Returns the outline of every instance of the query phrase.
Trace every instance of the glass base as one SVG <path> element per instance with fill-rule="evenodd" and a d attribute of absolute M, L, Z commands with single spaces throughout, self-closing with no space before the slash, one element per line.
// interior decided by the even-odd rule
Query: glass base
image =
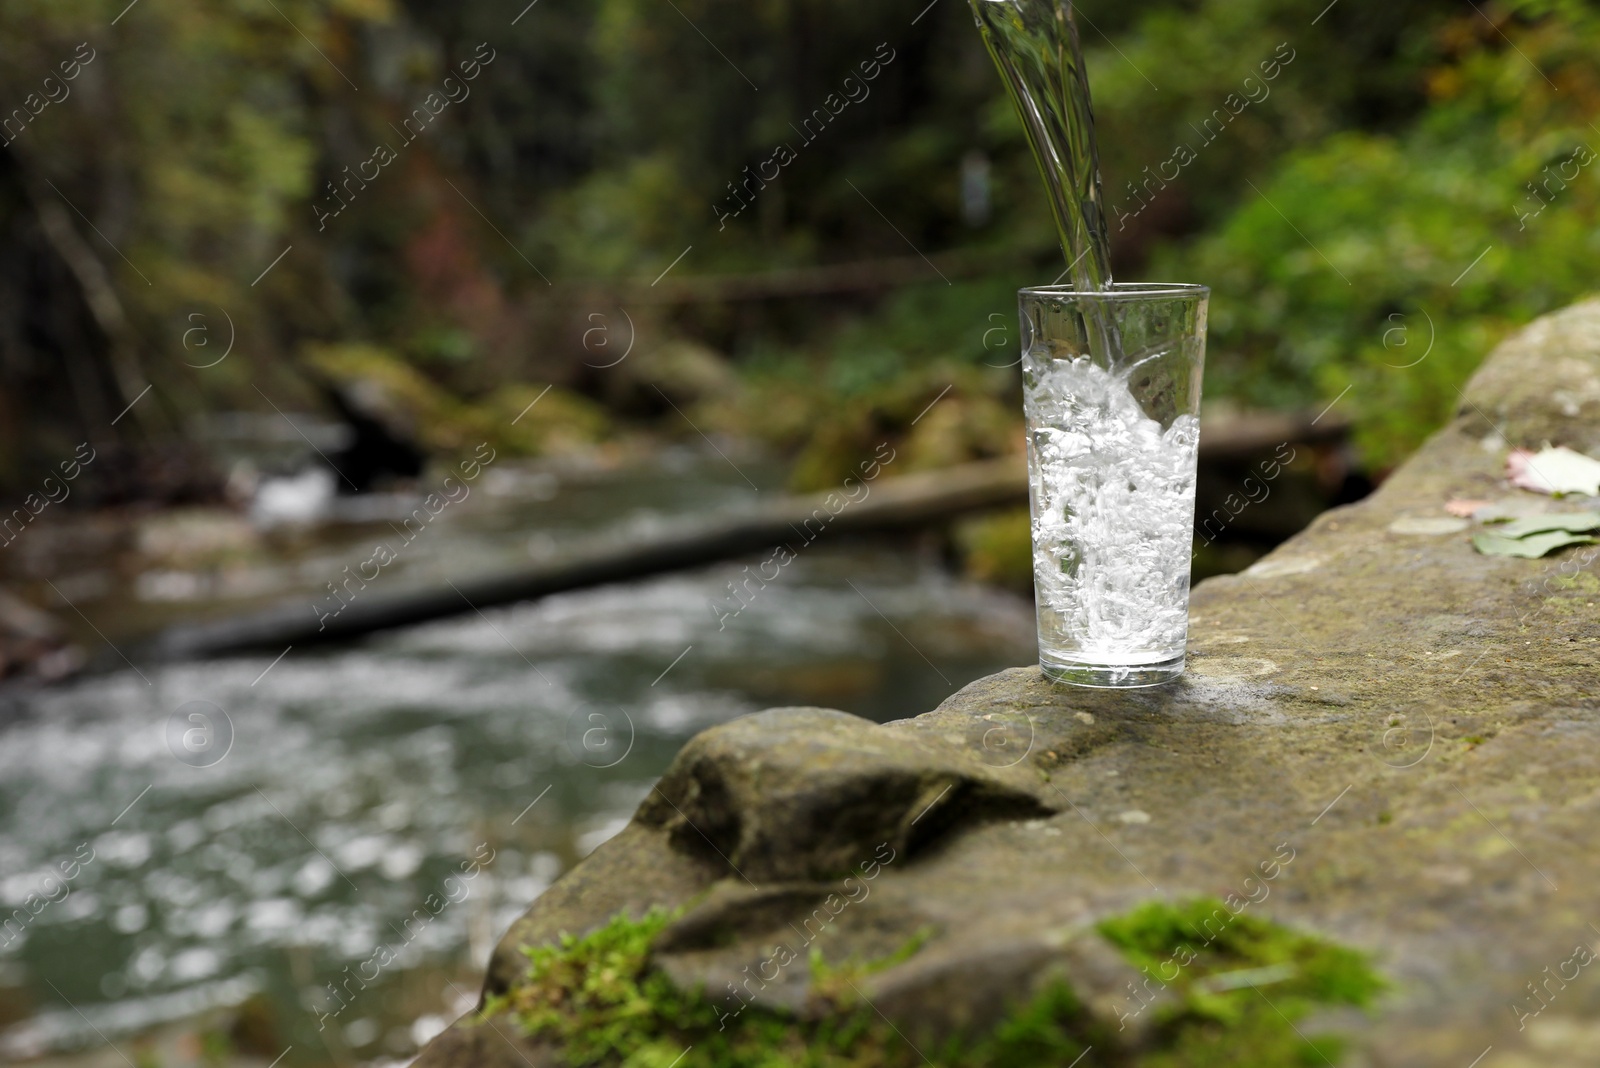
<path fill-rule="evenodd" d="M 1042 673 L 1051 681 L 1084 687 L 1115 689 L 1151 687 L 1169 682 L 1181 676 L 1185 667 L 1185 654 L 1180 654 L 1168 660 L 1153 663 L 1124 665 L 1095 664 L 1054 658 L 1041 653 L 1040 664 Z"/>

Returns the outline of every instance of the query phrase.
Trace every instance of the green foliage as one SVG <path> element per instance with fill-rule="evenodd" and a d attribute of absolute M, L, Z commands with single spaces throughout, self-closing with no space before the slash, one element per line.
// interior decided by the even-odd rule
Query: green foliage
<path fill-rule="evenodd" d="M 1207 387 L 1264 406 L 1321 405 L 1349 389 L 1349 408 L 1358 420 L 1359 441 L 1373 464 L 1391 466 L 1461 404 L 1459 389 L 1495 340 L 1513 326 L 1586 294 L 1594 287 L 1593 263 L 1600 250 L 1600 191 L 1592 163 L 1580 167 L 1572 153 L 1600 154 L 1600 80 L 1590 58 L 1600 41 L 1596 18 L 1571 5 L 1512 4 L 1538 20 L 1503 20 L 1509 45 L 1474 13 L 1440 30 L 1454 51 L 1428 78 L 1433 104 L 1420 120 L 1396 135 L 1349 131 L 1291 153 L 1219 229 L 1186 248 L 1171 246 L 1158 257 L 1159 271 L 1204 280 L 1214 288 Z M 1550 181 L 1537 195 L 1528 186 L 1534 180 Z"/>
<path fill-rule="evenodd" d="M 935 5 L 912 27 L 899 9 L 834 0 L 760 0 L 726 9 L 702 0 L 535 6 L 508 30 L 503 5 L 486 0 L 287 0 L 218 5 L 189 0 L 127 5 L 16 0 L 0 7 L 0 108 L 16 107 L 85 39 L 98 51 L 67 100 L 47 107 L 0 157 L 0 213 L 30 263 L 55 262 L 31 220 L 52 185 L 84 215 L 70 217 L 123 304 L 130 361 L 121 379 L 156 383 L 156 404 L 174 429 L 199 410 L 318 402 L 299 360 L 308 343 L 373 346 L 416 371 L 455 412 L 441 427 L 501 416 L 508 394 L 555 381 L 625 410 L 580 344 L 588 314 L 624 304 L 618 281 L 650 281 L 688 249 L 672 281 L 882 260 L 917 268 L 924 253 L 950 275 L 873 291 L 829 286 L 796 298 L 671 305 L 642 325 L 646 350 L 686 338 L 731 356 L 744 387 L 704 402 L 713 427 L 766 440 L 797 458 L 796 487 L 834 485 L 886 437 L 906 446 L 898 471 L 938 466 L 1016 449 L 1015 288 L 1056 277 L 1062 266 L 1031 157 L 964 4 Z M 1451 412 L 1470 369 L 1506 330 L 1589 291 L 1599 235 L 1596 167 L 1550 182 L 1579 145 L 1600 151 L 1597 15 L 1579 0 L 1484 0 L 1481 14 L 1446 0 L 1335 6 L 1312 26 L 1304 0 L 1086 0 L 1080 5 L 1104 166 L 1118 276 L 1198 280 L 1214 287 L 1207 394 L 1272 407 L 1321 407 L 1343 393 L 1370 462 L 1387 467 Z M 4 364 L 0 400 L 48 392 L 87 425 L 104 426 L 124 402 L 78 397 L 59 368 L 81 338 L 36 342 L 40 327 L 0 311 Z M 483 41 L 496 56 L 470 89 L 330 219 L 318 215 L 342 183 Z M 199 372 L 182 348 L 198 312 L 220 341 L 225 312 L 240 343 L 230 359 Z M 782 143 L 796 156 L 738 215 L 720 223 L 717 205 Z M 794 129 L 881 51 L 894 54 L 814 139 Z M 508 448 L 544 452 L 608 432 L 603 416 L 572 401 L 567 426 Z M 40 285 L 71 288 L 68 273 L 19 276 L 0 267 L 5 309 L 26 309 Z M 963 174 L 975 164 L 989 175 L 989 213 L 964 217 Z M 1195 128 L 1252 87 L 1268 89 L 1204 143 Z M 0 429 L 0 467 L 14 464 L 37 434 Z M 81 317 L 82 298 L 56 294 L 52 321 Z M 1162 168 L 1181 144 L 1197 148 L 1176 178 Z M 948 385 L 952 389 L 926 419 L 911 422 Z M 1293 51 L 1268 81 L 1262 64 Z"/>
<path fill-rule="evenodd" d="M 1538 206 L 1526 185 L 1583 143 L 1600 150 L 1600 97 L 1593 74 L 1594 17 L 1579 5 L 1519 3 L 1486 9 L 1489 18 L 1425 0 L 1393 4 L 1352 21 L 1335 9 L 1316 32 L 1337 35 L 1338 49 L 1306 34 L 1304 5 L 1276 0 L 1216 0 L 1195 10 L 1158 4 L 1131 18 L 1086 4 L 1084 18 L 1098 28 L 1123 22 L 1113 50 L 1094 29 L 1087 32 L 1109 206 L 1135 215 L 1114 237 L 1122 272 L 1151 255 L 1142 275 L 1203 281 L 1214 287 L 1207 393 L 1265 407 L 1319 409 L 1343 394 L 1369 465 L 1392 466 L 1452 413 L 1471 370 L 1508 329 L 1587 293 L 1596 244 L 1594 175 L 1554 182 L 1561 192 L 1533 219 L 1518 216 Z M 806 367 L 817 400 L 793 421 L 813 428 L 800 454 L 795 484 L 810 487 L 838 481 L 865 437 L 895 423 L 896 395 L 940 363 L 1005 365 L 1013 283 L 1035 276 L 909 290 L 789 353 Z M 1007 206 L 987 233 L 1030 259 L 1049 248 L 1042 198 L 1008 102 L 989 96 L 977 141 L 995 156 L 997 196 Z M 1128 182 L 1145 178 L 1180 145 L 1197 145 L 1197 159 L 1139 209 Z M 931 466 L 993 453 L 961 442 L 969 424 L 929 428 Z M 1234 96 L 1267 89 L 1208 144 L 1195 127 Z M 1017 417 L 1008 384 L 986 387 L 1014 425 Z M 954 157 L 922 158 L 922 174 L 954 170 Z M 1290 51 L 1269 82 L 1261 65 Z"/>
<path fill-rule="evenodd" d="M 1300 0 L 1204 0 L 1198 3 L 1140 5 L 1112 48 L 1093 28 L 1084 33 L 1097 118 L 1108 208 L 1136 209 L 1127 182 L 1144 182 L 1183 143 L 1196 148 L 1196 158 L 1158 197 L 1139 227 L 1113 231 L 1113 244 L 1146 240 L 1153 215 L 1196 229 L 1208 228 L 1253 194 L 1241 179 L 1265 173 L 1282 153 L 1352 127 L 1389 130 L 1411 120 L 1424 107 L 1423 77 L 1439 51 L 1429 31 L 1456 7 L 1445 0 L 1402 0 L 1345 12 L 1335 7 L 1314 29 L 1307 25 L 1314 13 Z M 1250 100 L 1216 140 L 1204 145 L 1195 128 L 1225 104 L 1230 93 Z M 1107 25 L 1117 4 L 1084 5 L 1095 26 L 1113 33 Z M 1283 44 L 1289 61 L 1269 64 Z"/>
<path fill-rule="evenodd" d="M 1018 1007 L 983 1036 L 920 1049 L 861 1000 L 859 982 L 916 955 L 926 939 L 920 935 L 884 959 L 827 964 L 813 948 L 809 964 L 813 1007 L 825 1010 L 800 1019 L 751 1004 L 719 1008 L 701 992 L 683 993 L 650 964 L 651 945 L 674 915 L 655 909 L 636 921 L 621 915 L 583 938 L 567 935 L 557 945 L 531 949 L 529 975 L 506 996 L 490 1000 L 485 1016 L 509 1014 L 530 1038 L 551 1045 L 572 1066 L 621 1065 L 631 1068 L 779 1068 L 907 1068 L 925 1064 L 971 1068 L 1058 1068 L 1097 1048 L 1102 1052 L 1084 1064 L 1133 1068 L 1270 1068 L 1336 1061 L 1340 1051 L 1336 1040 L 1302 1037 L 1294 1025 L 1318 1004 L 1366 1005 L 1383 986 L 1359 954 L 1250 916 L 1233 917 L 1209 938 L 1196 932 L 1228 914 L 1220 901 L 1199 900 L 1180 905 L 1152 903 L 1100 925 L 1100 931 L 1136 966 L 1159 970 L 1186 946 L 1200 947 L 1169 984 L 1178 996 L 1162 1015 L 1155 1045 L 1139 1052 L 1120 1048 L 1105 1024 L 1094 1021 L 1068 986 L 1055 982 L 1029 1003 Z M 1271 1000 L 1247 981 L 1270 987 Z"/>

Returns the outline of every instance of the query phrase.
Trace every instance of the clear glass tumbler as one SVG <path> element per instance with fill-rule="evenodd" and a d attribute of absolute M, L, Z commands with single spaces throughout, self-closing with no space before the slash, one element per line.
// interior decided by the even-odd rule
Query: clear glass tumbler
<path fill-rule="evenodd" d="M 1201 386 L 1209 289 L 1199 285 L 1117 284 L 1107 291 L 1087 292 L 1056 286 L 1022 289 L 1019 296 L 1035 583 L 1041 669 L 1053 680 L 1094 687 L 1140 687 L 1166 682 L 1181 675 L 1185 661 Z"/>

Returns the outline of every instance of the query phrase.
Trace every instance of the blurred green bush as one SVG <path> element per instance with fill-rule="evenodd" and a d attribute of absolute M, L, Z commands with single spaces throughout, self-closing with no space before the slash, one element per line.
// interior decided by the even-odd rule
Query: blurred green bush
<path fill-rule="evenodd" d="M 1305 405 L 1347 394 L 1365 456 L 1376 467 L 1392 466 L 1461 404 L 1460 388 L 1491 345 L 1510 328 L 1594 290 L 1600 277 L 1599 186 L 1593 163 L 1600 160 L 1600 20 L 1586 4 L 1517 4 L 1533 21 L 1463 15 L 1438 27 L 1440 61 L 1427 72 L 1428 108 L 1396 133 L 1345 131 L 1287 153 L 1236 210 L 1196 241 L 1166 244 L 1156 255 L 1157 272 L 1204 280 L 1214 288 L 1208 388 L 1263 406 Z"/>

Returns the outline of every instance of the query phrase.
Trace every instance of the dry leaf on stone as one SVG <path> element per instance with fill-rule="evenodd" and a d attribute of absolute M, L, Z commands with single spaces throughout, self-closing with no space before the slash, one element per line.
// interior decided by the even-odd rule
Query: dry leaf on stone
<path fill-rule="evenodd" d="M 1557 495 L 1573 493 L 1600 497 L 1600 461 L 1562 446 L 1544 449 L 1537 454 L 1525 449 L 1514 449 L 1507 457 L 1507 474 L 1512 485 L 1536 492 Z"/>

